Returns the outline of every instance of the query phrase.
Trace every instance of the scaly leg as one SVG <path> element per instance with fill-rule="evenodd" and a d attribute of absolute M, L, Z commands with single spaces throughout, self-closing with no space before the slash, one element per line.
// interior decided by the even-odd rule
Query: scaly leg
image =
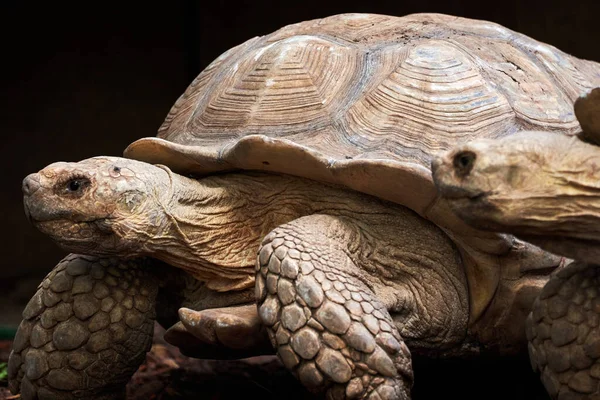
<path fill-rule="evenodd" d="M 573 262 L 552 276 L 534 303 L 532 311 L 527 320 L 527 332 L 530 357 L 533 367 L 541 373 L 541 378 L 550 396 L 554 399 L 600 399 L 600 298 L 599 294 L 600 282 L 600 267 L 580 262 Z"/>
<path fill-rule="evenodd" d="M 257 261 L 256 289 L 260 316 L 284 365 L 293 372 L 308 389 L 314 392 L 326 392 L 329 399 L 362 398 L 392 400 L 409 399 L 413 378 L 410 354 L 386 308 L 360 278 L 362 272 L 336 242 L 337 238 L 326 229 L 327 217 L 315 215 L 296 220 L 277 228 L 266 237 L 262 243 Z"/>
<path fill-rule="evenodd" d="M 8 371 L 10 388 L 13 393 L 21 393 L 22 400 L 73 399 L 124 399 L 126 383 L 143 361 L 152 341 L 157 285 L 144 260 L 125 261 L 113 259 L 105 259 L 71 254 L 62 260 L 43 281 L 23 312 L 23 318 L 16 335 L 9 361 Z"/>

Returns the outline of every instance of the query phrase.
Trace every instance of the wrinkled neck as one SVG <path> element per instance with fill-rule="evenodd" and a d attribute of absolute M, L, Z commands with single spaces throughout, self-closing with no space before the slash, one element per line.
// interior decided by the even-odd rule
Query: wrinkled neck
<path fill-rule="evenodd" d="M 340 202 L 342 195 L 340 189 L 293 177 L 259 173 L 235 173 L 223 175 L 211 176 L 196 180 L 173 174 L 173 192 L 165 211 L 162 233 L 153 238 L 152 245 L 155 257 L 186 270 L 198 278 L 212 283 L 215 288 L 225 285 L 229 291 L 233 282 L 240 289 L 253 284 L 254 264 L 260 241 L 274 228 L 301 216 L 311 214 Z"/>

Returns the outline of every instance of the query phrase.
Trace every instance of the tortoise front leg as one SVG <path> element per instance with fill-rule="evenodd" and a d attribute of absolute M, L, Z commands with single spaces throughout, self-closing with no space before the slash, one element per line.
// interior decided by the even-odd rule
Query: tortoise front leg
<path fill-rule="evenodd" d="M 363 398 L 394 400 L 409 399 L 413 379 L 411 356 L 387 310 L 365 283 L 358 279 L 359 269 L 343 250 L 335 245 L 336 237 L 328 237 L 321 216 L 309 216 L 294 221 L 276 229 L 266 237 L 261 246 L 257 262 L 256 288 L 260 317 L 281 360 L 311 392 L 325 392 L 330 399 Z"/>
<path fill-rule="evenodd" d="M 600 267 L 582 262 L 573 262 L 552 276 L 534 303 L 532 311 L 527 320 L 527 336 L 530 342 L 529 351 L 533 367 L 541 373 L 541 379 L 549 394 L 554 399 L 585 399 L 600 398 Z"/>
<path fill-rule="evenodd" d="M 23 319 L 16 334 L 8 366 L 10 390 L 15 394 L 20 392 L 22 400 L 41 399 L 113 399 L 124 398 L 126 383 L 144 360 L 152 342 L 157 282 L 148 270 L 147 261 L 140 260 L 124 261 L 113 259 L 105 259 L 71 254 L 62 260 L 43 281 L 23 312 Z"/>

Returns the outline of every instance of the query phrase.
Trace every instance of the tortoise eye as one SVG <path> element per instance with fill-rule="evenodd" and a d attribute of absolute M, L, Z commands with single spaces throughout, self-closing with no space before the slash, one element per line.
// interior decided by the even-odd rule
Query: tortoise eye
<path fill-rule="evenodd" d="M 458 176 L 466 176 L 472 169 L 474 165 L 476 158 L 476 154 L 470 151 L 463 151 L 455 155 L 453 161 L 453 165 Z"/>
<path fill-rule="evenodd" d="M 65 188 L 67 192 L 72 193 L 79 193 L 83 191 L 88 185 L 89 187 L 90 181 L 86 178 L 75 178 L 68 181 L 67 180 L 66 186 Z"/>
<path fill-rule="evenodd" d="M 72 180 L 71 182 L 70 180 L 67 186 L 67 187 L 69 191 L 74 191 L 72 192 L 79 190 L 81 186 L 81 182 L 78 180 Z"/>

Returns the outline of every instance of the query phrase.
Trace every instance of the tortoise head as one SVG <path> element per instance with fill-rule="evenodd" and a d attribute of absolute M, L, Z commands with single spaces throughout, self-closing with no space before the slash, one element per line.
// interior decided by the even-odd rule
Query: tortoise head
<path fill-rule="evenodd" d="M 513 225 L 521 225 L 525 209 L 532 213 L 532 208 L 543 207 L 545 202 L 551 200 L 561 183 L 561 177 L 555 174 L 554 170 L 564 159 L 564 154 L 552 149 L 569 147 L 571 141 L 567 138 L 544 132 L 523 132 L 500 139 L 481 139 L 459 146 L 432 161 L 432 170 L 434 181 L 440 194 L 447 199 L 454 212 L 469 223 L 479 228 L 502 231 Z"/>
<path fill-rule="evenodd" d="M 60 246 L 68 251 L 99 255 L 143 255 L 144 244 L 150 236 L 159 229 L 169 197 L 170 172 L 166 169 L 137 161 L 114 157 L 97 157 L 74 163 L 59 162 L 50 165 L 38 172 L 27 176 L 23 182 L 24 204 L 26 214 L 36 227 L 53 238 Z"/>
<path fill-rule="evenodd" d="M 454 212 L 472 226 L 482 229 L 513 234 L 553 252 L 570 257 L 580 256 L 580 252 L 562 248 L 567 244 L 583 248 L 596 247 L 600 242 L 600 149 L 573 136 L 548 132 L 522 132 L 495 140 L 478 140 L 458 147 L 432 161 L 432 170 L 434 181 L 441 196 L 445 198 Z"/>

